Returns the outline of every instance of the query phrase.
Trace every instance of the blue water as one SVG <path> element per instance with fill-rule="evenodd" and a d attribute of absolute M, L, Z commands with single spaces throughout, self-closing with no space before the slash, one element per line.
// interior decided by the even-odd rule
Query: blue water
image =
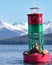
<path fill-rule="evenodd" d="M 28 46 L 26 45 L 0 45 L 0 65 L 52 65 L 52 61 L 50 64 L 45 64 L 41 63 L 39 64 L 40 63 L 36 64 L 25 64 L 23 61 L 23 51 L 27 50 L 28 48 Z M 51 59 L 52 57 L 52 45 L 45 45 L 45 47 L 44 45 L 45 49 L 49 50 L 49 51 L 51 55 Z"/>

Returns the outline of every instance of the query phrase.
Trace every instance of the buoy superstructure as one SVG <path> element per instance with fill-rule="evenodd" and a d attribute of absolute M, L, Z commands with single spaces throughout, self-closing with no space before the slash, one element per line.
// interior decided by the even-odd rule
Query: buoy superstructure
<path fill-rule="evenodd" d="M 25 63 L 47 62 L 47 61 L 50 61 L 50 54 L 48 52 L 46 54 L 44 49 L 44 34 L 43 34 L 43 21 L 42 21 L 42 16 L 43 14 L 42 13 L 38 13 L 38 12 L 33 12 L 34 13 L 28 14 L 28 47 L 29 47 L 28 51 L 23 53 L 24 61 Z M 35 48 L 36 51 L 32 53 L 28 54 L 28 52 L 30 52 L 31 51 L 31 48 L 33 50 L 34 47 L 35 45 L 38 44 L 38 47 Z M 39 8 L 38 7 L 30 8 L 31 10 L 37 9 L 38 10 Z M 36 52 L 37 50 L 36 49 L 38 49 L 38 52 Z M 45 53 L 45 54 L 44 53 Z"/>

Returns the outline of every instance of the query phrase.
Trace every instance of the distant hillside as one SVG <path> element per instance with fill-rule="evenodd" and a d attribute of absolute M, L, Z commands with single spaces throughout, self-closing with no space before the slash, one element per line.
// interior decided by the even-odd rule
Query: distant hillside
<path fill-rule="evenodd" d="M 28 42 L 28 36 L 27 35 L 23 35 L 25 36 L 17 37 L 10 39 L 0 40 L 0 44 L 4 44 L 11 45 L 22 44 L 27 44 Z"/>
<path fill-rule="evenodd" d="M 44 43 L 47 44 L 52 44 L 52 33 L 44 35 Z"/>
<path fill-rule="evenodd" d="M 0 44 L 3 44 L 12 45 L 21 44 L 19 45 L 24 44 L 28 44 L 28 36 L 26 35 L 23 36 L 10 39 L 0 40 Z M 44 37 L 44 44 L 52 44 L 52 33 L 48 34 L 45 34 Z"/>

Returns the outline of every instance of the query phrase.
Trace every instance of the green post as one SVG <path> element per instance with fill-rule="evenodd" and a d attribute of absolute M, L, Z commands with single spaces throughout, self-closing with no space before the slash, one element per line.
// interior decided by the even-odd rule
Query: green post
<path fill-rule="evenodd" d="M 42 21 L 41 17 L 42 19 L 42 14 L 38 14 L 34 13 L 36 14 L 29 14 L 28 17 L 28 38 L 29 50 L 30 50 L 34 47 L 37 42 L 39 46 L 39 52 L 40 54 L 43 49 L 44 40 L 43 37 L 43 26 Z M 36 17 L 37 15 L 37 19 Z"/>

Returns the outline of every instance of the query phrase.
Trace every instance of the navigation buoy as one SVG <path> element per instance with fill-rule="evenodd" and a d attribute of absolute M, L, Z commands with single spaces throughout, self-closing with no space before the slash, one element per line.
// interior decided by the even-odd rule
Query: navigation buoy
<path fill-rule="evenodd" d="M 46 62 L 50 61 L 50 55 L 48 51 L 49 50 L 44 49 L 44 41 L 43 28 L 42 17 L 42 13 L 34 12 L 36 13 L 28 14 L 28 42 L 29 48 L 26 52 L 25 50 L 23 54 L 24 58 L 24 62 L 26 63 L 30 63 L 41 62 Z M 32 10 L 36 9 L 40 9 L 37 7 L 33 8 L 30 8 L 31 10 L 34 9 Z"/>

